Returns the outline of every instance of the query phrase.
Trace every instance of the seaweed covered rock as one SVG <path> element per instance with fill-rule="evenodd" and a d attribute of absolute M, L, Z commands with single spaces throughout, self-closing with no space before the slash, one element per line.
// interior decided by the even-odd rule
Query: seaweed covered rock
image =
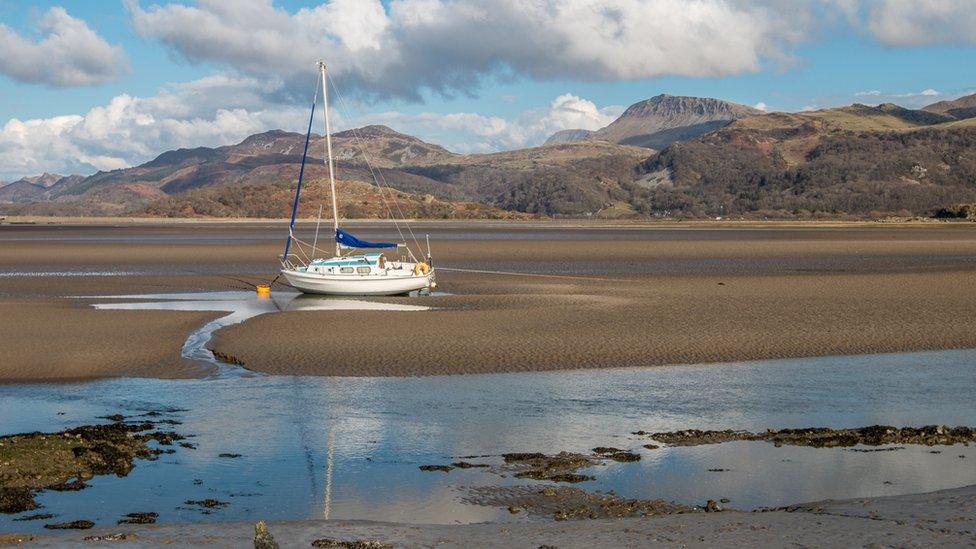
<path fill-rule="evenodd" d="M 15 513 L 37 508 L 32 498 L 37 490 L 74 491 L 87 487 L 85 481 L 97 475 L 109 475 L 125 476 L 133 469 L 136 458 L 154 460 L 164 451 L 150 446 L 150 442 L 165 445 L 184 437 L 174 432 L 155 430 L 156 424 L 150 421 L 125 423 L 113 416 L 114 423 L 82 426 L 55 433 L 34 432 L 0 437 L 0 497 L 0 513 Z"/>

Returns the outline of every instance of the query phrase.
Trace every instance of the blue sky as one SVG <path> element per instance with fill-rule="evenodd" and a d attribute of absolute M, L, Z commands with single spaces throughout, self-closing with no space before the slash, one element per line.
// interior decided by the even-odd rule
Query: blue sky
<path fill-rule="evenodd" d="M 678 0 L 559 0 L 551 4 L 502 0 L 492 3 L 463 0 L 363 0 L 303 1 L 239 0 L 228 12 L 218 2 L 118 1 L 0 1 L 0 42 L 11 56 L 29 61 L 0 63 L 0 180 L 42 171 L 88 173 L 140 163 L 172 147 L 230 144 L 253 132 L 277 127 L 300 131 L 315 58 L 327 56 L 337 84 L 350 103 L 337 117 L 339 127 L 380 122 L 462 152 L 480 152 L 535 145 L 558 128 L 603 126 L 628 105 L 660 93 L 714 97 L 773 110 L 795 111 L 861 102 L 872 104 L 889 101 L 912 107 L 976 92 L 976 10 L 965 0 L 871 0 L 798 0 L 794 2 L 719 0 L 697 0 L 696 10 Z M 66 67 L 91 67 L 93 75 L 62 78 Z M 44 45 L 44 40 L 71 27 L 68 43 Z M 606 18 L 592 25 L 580 24 L 579 10 Z"/>

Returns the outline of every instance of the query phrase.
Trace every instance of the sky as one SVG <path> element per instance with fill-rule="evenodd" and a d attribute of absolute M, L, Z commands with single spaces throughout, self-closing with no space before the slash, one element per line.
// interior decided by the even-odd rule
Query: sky
<path fill-rule="evenodd" d="M 253 133 L 274 129 L 304 132 L 315 83 L 315 61 L 326 60 L 334 85 L 330 111 L 337 129 L 380 123 L 462 153 L 495 151 L 539 145 L 555 131 L 573 128 L 596 129 L 607 125 L 630 104 L 662 93 L 720 98 L 771 111 L 798 111 L 861 103 L 893 102 L 911 108 L 976 92 L 976 0 L 74 0 L 0 0 L 0 182 L 45 172 L 86 174 L 136 165 L 174 148 L 235 144 Z"/>

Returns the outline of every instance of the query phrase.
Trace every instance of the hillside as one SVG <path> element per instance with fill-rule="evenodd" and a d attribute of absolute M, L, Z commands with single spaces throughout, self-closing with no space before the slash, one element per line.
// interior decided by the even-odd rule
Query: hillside
<path fill-rule="evenodd" d="M 5 184 L 0 183 L 0 203 L 7 202 L 30 202 L 47 200 L 54 193 L 61 189 L 75 184 L 85 178 L 81 176 L 64 176 L 56 174 L 45 173 L 39 176 L 25 177 L 13 182 Z"/>
<path fill-rule="evenodd" d="M 487 154 L 454 157 L 448 161 L 421 166 L 405 166 L 402 170 L 449 185 L 463 196 L 505 209 L 538 214 L 580 216 L 592 215 L 621 203 L 627 203 L 630 196 L 628 186 L 634 179 L 640 162 L 648 157 L 650 150 L 607 143 L 586 141 Z"/>
<path fill-rule="evenodd" d="M 976 118 L 976 94 L 972 94 L 955 100 L 938 102 L 927 106 L 922 110 L 954 118 L 958 120 Z"/>
<path fill-rule="evenodd" d="M 576 130 L 565 130 L 550 137 L 545 144 L 554 144 L 563 142 L 599 140 L 654 149 L 662 149 L 676 141 L 690 139 L 722 127 L 734 120 L 761 115 L 762 111 L 747 106 L 711 98 L 686 97 L 663 94 L 634 104 L 627 108 L 624 113 L 609 125 L 596 131 Z"/>
<path fill-rule="evenodd" d="M 205 187 L 154 200 L 144 207 L 143 212 L 151 216 L 188 218 L 197 217 L 230 217 L 281 218 L 290 216 L 295 186 L 285 182 L 274 184 L 253 184 Z M 436 219 L 520 219 L 532 216 L 502 210 L 474 202 L 440 200 L 430 195 L 419 195 L 381 188 L 359 181 L 338 181 L 337 185 L 341 215 L 346 218 L 390 218 L 388 208 L 397 212 L 397 217 Z M 331 200 L 326 176 L 306 181 L 299 210 L 299 217 L 310 218 L 316 216 L 320 205 L 324 208 L 324 216 L 330 215 Z"/>
<path fill-rule="evenodd" d="M 976 201 L 976 126 L 956 125 L 952 118 L 925 110 L 911 110 L 892 105 L 854 106 L 793 114 L 777 113 L 736 121 L 719 130 L 684 143 L 677 143 L 643 163 L 635 209 L 648 215 L 735 216 L 881 215 L 885 213 L 928 214 L 946 205 Z"/>
<path fill-rule="evenodd" d="M 72 176 L 51 181 L 52 177 L 28 178 L 0 188 L 0 202 L 19 204 L 2 208 L 7 213 L 23 212 L 104 215 L 144 213 L 150 204 L 156 212 L 207 210 L 215 215 L 235 215 L 228 204 L 236 204 L 243 209 L 237 215 L 255 215 L 262 208 L 240 202 L 234 191 L 226 190 L 196 193 L 183 197 L 183 193 L 215 187 L 249 187 L 248 196 L 272 196 L 274 186 L 284 184 L 293 187 L 298 176 L 305 135 L 275 130 L 250 136 L 239 144 L 214 148 L 201 147 L 164 152 L 150 162 L 130 168 L 98 173 L 88 177 Z M 340 179 L 351 181 L 372 181 L 372 176 L 362 159 L 364 151 L 379 172 L 411 193 L 428 194 L 436 190 L 444 199 L 436 204 L 437 216 L 451 209 L 448 203 L 459 195 L 433 182 L 405 173 L 391 173 L 389 168 L 408 161 L 420 164 L 456 156 L 442 148 L 380 126 L 368 126 L 334 135 L 333 144 Z M 324 137 L 312 135 L 306 172 L 309 179 L 325 177 L 324 154 Z M 504 212 L 488 213 L 488 209 L 475 210 L 471 204 L 458 204 L 454 209 L 461 214 L 471 213 L 478 216 L 507 216 Z M 433 206 L 424 196 L 415 196 L 411 200 L 428 208 Z M 268 204 L 267 212 L 277 211 L 276 206 Z M 43 189 L 42 182 L 50 185 Z"/>

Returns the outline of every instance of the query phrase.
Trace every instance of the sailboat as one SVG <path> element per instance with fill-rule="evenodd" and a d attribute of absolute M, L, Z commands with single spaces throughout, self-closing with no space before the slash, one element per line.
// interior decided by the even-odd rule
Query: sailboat
<path fill-rule="evenodd" d="M 294 287 L 304 293 L 336 295 L 405 295 L 415 291 L 428 294 L 436 285 L 428 241 L 426 261 L 418 260 L 407 243 L 372 242 L 365 241 L 340 228 L 329 115 L 326 64 L 320 61 L 318 65 L 320 80 L 316 85 L 316 93 L 313 99 L 305 145 L 287 238 L 281 260 L 281 275 Z M 294 231 L 319 88 L 322 92 L 325 124 L 325 153 L 329 177 L 335 246 L 334 256 L 317 258 L 318 248 L 318 224 L 315 240 L 310 244 L 295 237 Z M 382 189 L 371 166 L 375 184 Z M 394 250 L 390 254 L 379 250 Z M 298 253 L 292 253 L 292 244 Z M 419 242 L 414 239 L 420 253 Z M 403 238 L 395 219 L 394 223 Z M 368 159 L 363 151 L 367 164 Z"/>

